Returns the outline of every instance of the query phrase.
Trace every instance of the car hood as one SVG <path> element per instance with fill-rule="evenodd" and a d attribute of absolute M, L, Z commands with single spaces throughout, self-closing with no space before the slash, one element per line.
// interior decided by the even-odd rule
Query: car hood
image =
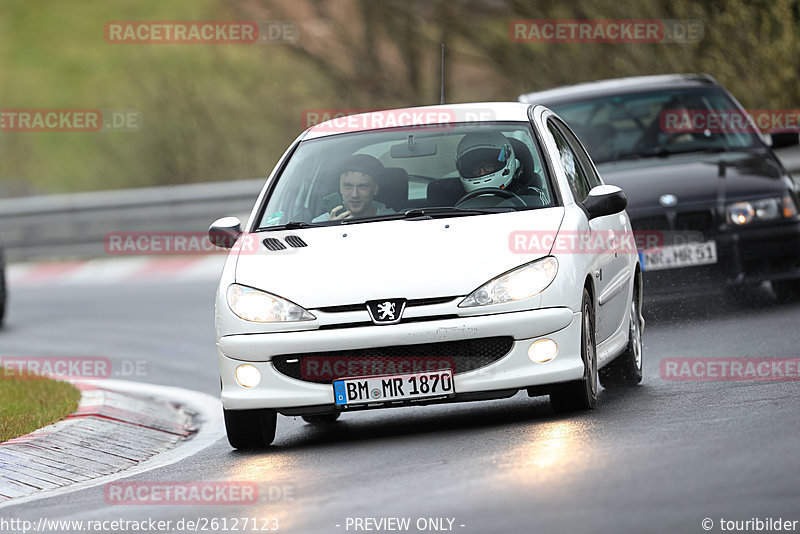
<path fill-rule="evenodd" d="M 662 158 L 652 158 L 599 164 L 598 169 L 605 182 L 622 187 L 628 198 L 628 211 L 651 210 L 655 208 L 663 209 L 659 202 L 661 196 L 667 194 L 675 195 L 678 201 L 677 208 L 689 204 L 708 204 L 774 195 L 779 196 L 787 189 L 781 178 L 784 174 L 779 165 L 768 153 L 749 153 L 729 152 L 717 154 L 680 154 Z"/>
<path fill-rule="evenodd" d="M 534 230 L 555 237 L 564 215 L 563 206 L 529 211 L 421 220 L 396 220 L 286 231 L 258 232 L 258 249 L 253 252 L 244 251 L 239 254 L 235 277 L 237 283 L 268 291 L 310 309 L 329 306 L 354 304 L 380 298 L 399 298 L 414 299 L 466 295 L 487 281 L 511 269 L 546 254 L 522 255 L 511 251 L 510 238 L 514 232 Z M 265 238 L 283 239 L 291 235 L 300 237 L 308 246 L 271 252 L 262 244 Z"/>

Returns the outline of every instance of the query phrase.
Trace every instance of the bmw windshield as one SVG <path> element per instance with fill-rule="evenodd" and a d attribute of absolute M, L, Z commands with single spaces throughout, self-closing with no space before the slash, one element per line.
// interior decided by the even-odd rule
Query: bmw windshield
<path fill-rule="evenodd" d="M 258 228 L 264 230 L 290 227 L 310 227 L 415 217 L 436 217 L 504 212 L 555 206 L 556 201 L 541 151 L 527 122 L 443 125 L 339 134 L 301 142 L 274 183 L 261 213 Z"/>
<path fill-rule="evenodd" d="M 586 147 L 595 163 L 692 152 L 746 150 L 761 147 L 756 127 L 723 90 L 704 88 L 666 90 L 635 94 L 616 95 L 549 106 L 572 127 Z"/>

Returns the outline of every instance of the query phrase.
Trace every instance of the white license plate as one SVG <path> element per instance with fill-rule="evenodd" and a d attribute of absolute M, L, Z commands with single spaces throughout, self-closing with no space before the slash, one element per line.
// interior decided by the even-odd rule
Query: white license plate
<path fill-rule="evenodd" d="M 335 404 L 341 406 L 364 404 L 383 403 L 395 401 L 411 401 L 422 398 L 441 397 L 448 397 L 455 394 L 452 369 L 445 369 L 431 372 L 395 375 L 340 379 L 333 382 Z"/>
<path fill-rule="evenodd" d="M 692 266 L 713 264 L 717 263 L 717 250 L 715 241 L 708 241 L 701 243 L 688 243 L 677 245 L 668 245 L 658 249 L 645 250 L 641 253 L 643 270 L 650 271 Z"/>

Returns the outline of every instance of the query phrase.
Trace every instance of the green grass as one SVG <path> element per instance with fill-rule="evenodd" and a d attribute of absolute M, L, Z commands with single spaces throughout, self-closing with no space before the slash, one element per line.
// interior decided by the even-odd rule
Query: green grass
<path fill-rule="evenodd" d="M 22 376 L 16 375 L 6 375 L 0 367 L 0 443 L 27 433 L 60 420 L 76 410 L 81 395 L 78 389 L 68 383 L 31 375 Z"/>
<path fill-rule="evenodd" d="M 321 77 L 296 61 L 285 45 L 123 45 L 106 43 L 103 31 L 106 22 L 116 20 L 229 20 L 239 18 L 218 0 L 142 0 L 133 4 L 117 1 L 43 2 L 35 0 L 5 0 L 0 21 L 0 108 L 85 108 L 140 111 L 144 124 L 137 132 L 13 132 L 0 134 L 0 196 L 65 192 L 264 177 L 287 146 L 301 131 L 302 109 L 326 106 L 319 97 L 328 93 Z"/>

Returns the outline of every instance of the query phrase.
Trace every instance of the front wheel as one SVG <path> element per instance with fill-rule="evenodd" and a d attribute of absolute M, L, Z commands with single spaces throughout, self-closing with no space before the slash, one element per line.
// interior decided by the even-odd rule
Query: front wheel
<path fill-rule="evenodd" d="M 634 286 L 632 299 L 629 311 L 630 315 L 629 338 L 625 351 L 599 371 L 599 379 L 604 388 L 629 387 L 639 384 L 642 379 L 642 363 L 643 347 L 642 334 L 644 325 L 641 314 L 639 293 L 638 286 Z"/>
<path fill-rule="evenodd" d="M 584 287 L 582 302 L 581 355 L 584 366 L 584 375 L 582 379 L 576 381 L 555 385 L 550 393 L 550 402 L 553 409 L 559 413 L 591 409 L 595 408 L 597 400 L 598 382 L 595 330 L 593 303 L 588 292 Z"/>
<path fill-rule="evenodd" d="M 276 434 L 277 420 L 277 411 L 269 409 L 235 410 L 224 409 L 224 417 L 228 440 L 231 446 L 237 449 L 253 449 L 266 447 L 272 443 Z"/>

